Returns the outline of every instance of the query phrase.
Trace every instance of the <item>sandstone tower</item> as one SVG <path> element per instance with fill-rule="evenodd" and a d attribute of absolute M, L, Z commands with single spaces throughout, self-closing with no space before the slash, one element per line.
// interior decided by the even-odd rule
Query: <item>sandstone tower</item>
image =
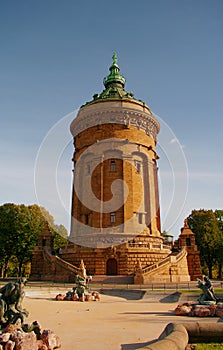
<path fill-rule="evenodd" d="M 120 73 L 116 55 L 114 53 L 109 75 L 104 78 L 104 90 L 99 94 L 95 94 L 92 101 L 86 103 L 80 109 L 70 128 L 74 139 L 74 186 L 72 200 L 72 219 L 70 239 L 73 243 L 64 252 L 63 256 L 66 260 L 78 266 L 82 258 L 86 265 L 88 273 L 94 275 L 128 275 L 133 276 L 138 271 L 137 279 L 142 283 L 146 280 L 143 269 L 160 263 L 171 254 L 170 247 L 163 244 L 163 238 L 160 232 L 160 218 L 157 162 L 158 156 L 156 151 L 157 137 L 160 128 L 159 123 L 145 102 L 136 99 L 132 93 L 125 90 L 125 79 Z M 184 273 L 188 277 L 188 272 L 186 267 Z"/>
<path fill-rule="evenodd" d="M 115 283 L 129 283 L 143 284 L 155 282 L 172 282 L 189 281 L 193 271 L 188 272 L 188 267 L 186 242 L 182 241 L 180 252 L 172 253 L 170 245 L 166 245 L 161 234 L 157 164 L 158 155 L 156 150 L 157 138 L 160 128 L 159 123 L 145 102 L 136 99 L 132 93 L 125 90 L 125 79 L 120 73 L 116 55 L 114 53 L 109 75 L 104 80 L 104 90 L 99 94 L 93 95 L 93 100 L 81 106 L 77 115 L 70 126 L 74 144 L 73 165 L 73 182 L 71 231 L 68 244 L 61 251 L 59 256 L 52 256 L 49 246 L 45 246 L 42 236 L 33 254 L 32 271 L 31 278 L 36 279 L 48 279 L 56 281 L 74 281 L 74 271 L 80 271 L 80 265 L 84 263 L 87 275 L 93 275 L 95 280 L 100 277 L 115 276 Z M 44 240 L 47 232 L 43 232 Z"/>
<path fill-rule="evenodd" d="M 105 241 L 112 242 L 116 245 L 135 237 L 146 229 L 148 237 L 156 238 L 157 242 L 161 243 L 159 201 L 157 171 L 157 162 L 158 157 L 156 151 L 157 135 L 159 131 L 159 124 L 148 106 L 143 102 L 134 98 L 133 93 L 125 92 L 125 78 L 120 75 L 116 55 L 113 55 L 113 63 L 110 69 L 110 73 L 104 80 L 105 90 L 100 94 L 95 94 L 92 100 L 80 108 L 77 116 L 71 124 L 71 131 L 74 138 L 74 190 L 72 204 L 72 217 L 71 240 L 80 244 L 97 247 L 102 246 Z"/>

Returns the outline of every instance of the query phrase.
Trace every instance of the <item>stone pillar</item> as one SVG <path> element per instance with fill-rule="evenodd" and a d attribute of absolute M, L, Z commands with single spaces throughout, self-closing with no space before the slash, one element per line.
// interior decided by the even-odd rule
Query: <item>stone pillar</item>
<path fill-rule="evenodd" d="M 187 219 L 184 222 L 184 226 L 185 227 L 181 228 L 181 233 L 179 237 L 179 247 L 181 250 L 184 246 L 185 247 L 187 251 L 187 255 L 188 269 L 191 280 L 197 280 L 197 278 L 202 278 L 202 274 L 200 260 L 200 253 L 197 247 L 195 239 L 195 235 L 189 227 Z"/>

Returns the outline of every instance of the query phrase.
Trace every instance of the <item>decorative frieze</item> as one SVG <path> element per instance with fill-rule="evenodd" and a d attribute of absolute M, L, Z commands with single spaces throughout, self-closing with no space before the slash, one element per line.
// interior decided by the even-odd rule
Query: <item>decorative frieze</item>
<path fill-rule="evenodd" d="M 87 108 L 79 112 L 77 116 L 74 120 L 71 125 L 71 134 L 75 137 L 79 134 L 87 129 L 97 125 L 106 124 L 120 124 L 124 125 L 128 127 L 132 126 L 136 128 L 144 131 L 147 135 L 152 137 L 156 142 L 157 138 L 157 134 L 159 133 L 160 127 L 159 123 L 152 114 L 147 113 L 139 111 L 129 108 L 121 108 L 114 107 L 111 109 L 105 109 L 94 111 L 90 111 L 88 112 Z"/>

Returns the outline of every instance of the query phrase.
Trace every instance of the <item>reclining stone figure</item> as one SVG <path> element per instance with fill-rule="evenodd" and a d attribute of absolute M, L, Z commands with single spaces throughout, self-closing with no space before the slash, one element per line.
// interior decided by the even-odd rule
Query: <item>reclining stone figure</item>
<path fill-rule="evenodd" d="M 22 303 L 25 294 L 24 289 L 25 285 L 27 281 L 25 278 L 21 278 L 14 282 L 10 282 L 3 286 L 0 290 L 0 327 L 4 327 L 10 324 L 16 324 L 20 320 L 22 325 L 24 323 L 25 319 L 28 315 L 28 311 L 22 308 Z"/>

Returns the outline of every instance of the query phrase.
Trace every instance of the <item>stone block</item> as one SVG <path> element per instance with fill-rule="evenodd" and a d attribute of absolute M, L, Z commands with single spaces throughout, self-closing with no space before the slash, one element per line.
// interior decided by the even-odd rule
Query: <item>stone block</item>
<path fill-rule="evenodd" d="M 18 349 L 14 346 L 17 346 L 14 344 L 16 343 L 10 340 L 5 344 L 4 348 L 4 350 L 11 350 Z M 3 349 L 3 348 L 4 347 L 0 348 L 1 349 Z"/>
<path fill-rule="evenodd" d="M 0 336 L 0 343 L 7 343 L 11 335 L 12 334 L 8 332 L 6 333 L 2 333 Z"/>
<path fill-rule="evenodd" d="M 222 317 L 223 313 L 223 303 L 218 303 L 216 306 L 216 316 L 221 317 Z"/>
<path fill-rule="evenodd" d="M 197 305 L 193 308 L 192 312 L 192 316 L 199 317 L 204 317 L 215 316 L 216 305 Z"/>
<path fill-rule="evenodd" d="M 184 304 L 179 304 L 175 310 L 175 314 L 178 316 L 190 316 L 191 314 L 192 308 L 192 304 L 190 303 L 182 303 Z"/>
<path fill-rule="evenodd" d="M 56 349 L 61 347 L 61 342 L 59 338 L 53 331 L 49 330 L 44 330 L 41 336 L 41 338 L 44 344 L 46 344 L 48 348 L 48 350 L 51 350 Z M 31 349 L 26 349 L 29 350 L 33 350 Z"/>
<path fill-rule="evenodd" d="M 20 337 L 17 337 L 14 339 L 15 343 L 15 349 L 18 350 L 38 350 L 38 346 L 36 336 L 34 332 L 27 333 L 21 332 Z"/>

